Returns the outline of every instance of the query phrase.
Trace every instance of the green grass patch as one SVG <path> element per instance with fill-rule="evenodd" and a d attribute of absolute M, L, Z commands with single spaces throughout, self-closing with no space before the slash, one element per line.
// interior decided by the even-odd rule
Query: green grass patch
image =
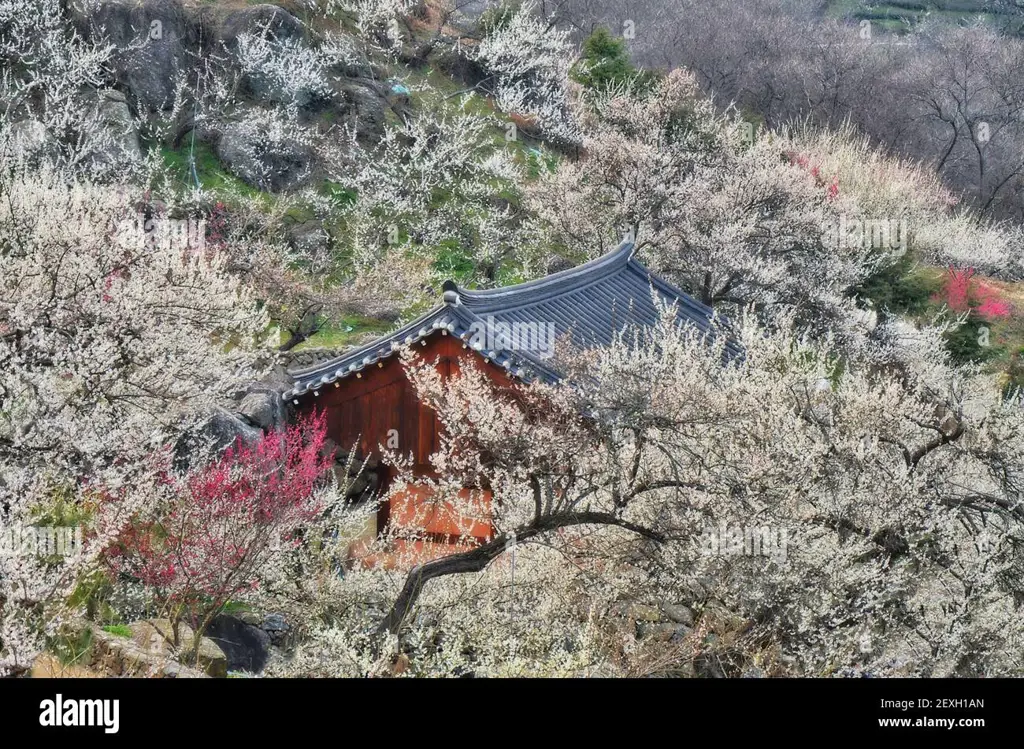
<path fill-rule="evenodd" d="M 129 639 L 132 637 L 133 633 L 130 627 L 124 624 L 110 624 L 102 627 L 102 630 L 116 636 Z"/>
<path fill-rule="evenodd" d="M 175 189 L 185 191 L 197 188 L 196 178 L 199 187 L 223 197 L 240 196 L 252 198 L 268 198 L 269 195 L 247 184 L 227 171 L 209 144 L 202 141 L 196 141 L 193 154 L 190 136 L 186 136 L 180 148 L 174 149 L 164 146 L 160 146 L 160 154 Z M 193 157 L 195 162 L 195 174 L 192 170 Z"/>
<path fill-rule="evenodd" d="M 984 363 L 1000 358 L 1005 352 L 1005 348 L 996 344 L 992 339 L 991 329 L 988 323 L 974 319 L 969 319 L 964 324 L 953 330 L 946 333 L 945 338 L 947 348 L 955 361 L 962 363 Z M 989 333 L 984 333 L 982 329 L 988 329 Z M 990 342 L 985 344 L 986 339 Z"/>
<path fill-rule="evenodd" d="M 435 253 L 435 259 L 432 265 L 433 270 L 441 277 L 454 280 L 458 283 L 463 284 L 471 280 L 476 270 L 476 263 L 468 250 L 455 240 L 449 240 L 437 246 Z"/>
<path fill-rule="evenodd" d="M 393 324 L 389 322 L 367 317 L 352 315 L 330 323 L 326 325 L 306 340 L 296 346 L 292 351 L 300 351 L 304 349 L 324 347 L 329 348 L 341 348 L 354 345 L 369 334 L 383 334 L 391 330 Z"/>
<path fill-rule="evenodd" d="M 332 199 L 333 202 L 336 207 L 344 207 L 354 204 L 358 197 L 358 193 L 353 189 L 346 187 L 339 183 L 328 180 L 323 180 L 317 187 L 318 194 Z"/>
<path fill-rule="evenodd" d="M 247 613 L 253 611 L 250 605 L 244 602 L 232 600 L 228 600 L 224 605 L 222 609 L 222 613 L 232 615 L 236 615 L 240 613 Z"/>
<path fill-rule="evenodd" d="M 932 297 L 942 288 L 943 274 L 941 269 L 916 265 L 908 252 L 899 261 L 877 272 L 871 276 L 855 290 L 856 296 L 870 301 L 875 309 L 888 313 L 914 316 L 922 314 L 930 308 Z"/>

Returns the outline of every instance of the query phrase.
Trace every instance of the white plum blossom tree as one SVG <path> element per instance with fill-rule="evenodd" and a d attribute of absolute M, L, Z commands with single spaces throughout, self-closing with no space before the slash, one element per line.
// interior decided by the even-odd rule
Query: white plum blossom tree
<path fill-rule="evenodd" d="M 762 137 L 750 143 L 740 122 L 718 115 L 711 102 L 700 95 L 694 78 L 684 71 L 673 71 L 650 93 L 614 88 L 591 96 L 582 115 L 586 135 L 580 160 L 564 162 L 529 188 L 530 204 L 570 251 L 582 257 L 596 257 L 626 237 L 633 239 L 642 258 L 697 299 L 731 315 L 752 304 L 767 317 L 796 310 L 820 329 L 841 330 L 854 309 L 851 291 L 871 273 L 899 256 L 889 248 L 836 241 L 830 229 L 845 215 L 859 215 L 857 204 L 781 135 Z"/>
<path fill-rule="evenodd" d="M 503 7 L 493 12 L 493 20 L 477 44 L 466 43 L 466 54 L 482 68 L 488 76 L 482 87 L 493 94 L 495 102 L 500 110 L 510 115 L 517 115 L 536 128 L 543 137 L 561 146 L 574 146 L 579 143 L 580 133 L 570 107 L 573 85 L 569 79 L 569 71 L 577 55 L 569 39 L 569 33 L 541 14 L 535 3 L 528 2 L 516 7 Z"/>
<path fill-rule="evenodd" d="M 495 389 L 483 373 L 470 367 L 444 381 L 428 362 L 411 368 L 421 394 L 437 411 L 446 429 L 434 462 L 436 497 L 465 517 L 479 516 L 478 500 L 461 489 L 468 485 L 492 490 L 493 538 L 482 545 L 412 567 L 380 629 L 418 637 L 432 608 L 424 597 L 439 580 L 486 569 L 508 556 L 510 545 L 551 547 L 597 582 L 579 621 L 610 621 L 615 600 L 683 600 L 697 612 L 697 629 L 721 625 L 721 612 L 744 623 L 734 649 L 713 654 L 734 675 L 770 656 L 779 672 L 817 676 L 866 671 L 878 674 L 985 675 L 1020 673 L 1022 629 L 1019 623 L 1021 510 L 1021 403 L 1002 399 L 991 379 L 953 365 L 936 344 L 939 331 L 898 326 L 884 333 L 901 365 L 883 369 L 875 359 L 843 359 L 831 345 L 814 344 L 785 332 L 769 332 L 749 318 L 737 328 L 746 353 L 723 366 L 723 343 L 710 343 L 666 317 L 654 331 L 624 336 L 609 348 L 570 355 L 562 361 L 575 386 L 532 385 L 512 393 Z M 769 529 L 776 541 L 761 554 L 701 542 L 722 529 Z M 707 645 L 695 634 L 697 652 Z"/>
<path fill-rule="evenodd" d="M 0 75 L 0 115 L 12 128 L 11 135 L 23 153 L 56 161 L 97 178 L 119 174 L 122 178 L 141 167 L 141 155 L 136 147 L 125 147 L 127 130 L 134 132 L 135 123 L 128 110 L 106 101 L 102 90 L 107 83 L 113 46 L 99 42 L 88 42 L 75 30 L 65 5 L 57 0 L 5 0 L 0 6 L 0 59 L 3 69 Z"/>
<path fill-rule="evenodd" d="M 131 492 L 136 478 L 147 470 L 150 455 L 193 427 L 220 400 L 258 375 L 266 320 L 251 292 L 226 271 L 227 255 L 204 250 L 201 236 L 166 247 L 152 245 L 136 227 L 142 195 L 129 188 L 100 187 L 53 170 L 31 171 L 7 161 L 0 179 L 0 460 L 0 526 L 8 532 L 39 524 L 65 507 L 74 523 L 88 526 L 86 549 L 70 559 L 55 561 L 6 544 L 0 552 L 0 651 L 5 670 L 28 667 L 43 637 L 61 624 L 61 605 L 103 544 L 104 517 L 90 516 L 90 487 L 104 486 L 125 490 L 125 500 L 113 510 L 128 514 L 148 500 L 145 491 Z M 156 215 L 156 222 L 172 220 L 165 215 Z"/>

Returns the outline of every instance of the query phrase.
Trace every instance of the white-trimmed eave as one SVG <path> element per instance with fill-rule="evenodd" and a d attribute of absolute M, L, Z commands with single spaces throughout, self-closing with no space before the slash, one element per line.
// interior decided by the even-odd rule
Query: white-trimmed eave
<path fill-rule="evenodd" d="M 538 371 L 538 367 L 527 359 L 508 350 L 489 350 L 479 345 L 472 345 L 470 341 L 472 334 L 470 330 L 456 314 L 445 314 L 430 322 L 429 317 L 438 312 L 433 312 L 422 318 L 424 322 L 417 328 L 415 324 L 409 326 L 409 331 L 403 336 L 396 333 L 366 347 L 367 355 L 350 362 L 346 362 L 355 352 L 337 358 L 344 364 L 283 393 L 282 398 L 298 406 L 300 397 L 310 394 L 317 398 L 329 386 L 340 387 L 341 381 L 353 375 L 360 378 L 364 370 L 375 365 L 383 368 L 384 361 L 395 355 L 403 348 L 417 344 L 426 345 L 425 339 L 438 331 L 443 335 L 453 334 L 463 342 L 463 348 L 475 350 L 486 362 L 494 364 L 516 379 L 529 382 L 539 374 L 547 379 L 557 377 L 552 372 Z"/>

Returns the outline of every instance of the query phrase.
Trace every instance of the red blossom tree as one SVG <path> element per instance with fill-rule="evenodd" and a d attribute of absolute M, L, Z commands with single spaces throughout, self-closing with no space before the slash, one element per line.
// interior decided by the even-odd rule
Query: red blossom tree
<path fill-rule="evenodd" d="M 942 292 L 936 297 L 936 301 L 942 301 L 952 310 L 959 312 L 968 312 L 988 321 L 1009 317 L 1012 312 L 1012 305 L 1002 297 L 999 290 L 977 279 L 973 268 L 957 269 L 951 266 L 947 269 Z"/>
<path fill-rule="evenodd" d="M 240 442 L 229 448 L 218 459 L 181 477 L 171 472 L 166 454 L 157 457 L 156 484 L 167 492 L 166 510 L 155 520 L 130 519 L 105 555 L 113 573 L 131 576 L 150 588 L 172 623 L 175 645 L 179 644 L 178 627 L 185 619 L 194 630 L 193 655 L 198 651 L 202 634 L 230 599 L 256 587 L 259 570 L 284 546 L 297 543 L 301 527 L 321 510 L 314 490 L 334 461 L 332 455 L 324 454 L 325 422 L 323 414 L 314 414 L 282 431 L 271 432 L 250 447 Z"/>
<path fill-rule="evenodd" d="M 789 163 L 800 167 L 809 172 L 818 186 L 826 188 L 826 198 L 831 201 L 838 197 L 839 191 L 839 183 L 838 176 L 834 176 L 827 184 L 821 174 L 820 165 L 811 165 L 811 160 L 807 155 L 798 153 L 791 151 L 787 151 L 785 155 Z"/>

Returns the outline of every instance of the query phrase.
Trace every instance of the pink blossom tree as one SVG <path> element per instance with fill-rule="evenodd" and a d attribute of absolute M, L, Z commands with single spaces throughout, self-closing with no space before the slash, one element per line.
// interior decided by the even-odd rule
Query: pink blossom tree
<path fill-rule="evenodd" d="M 998 289 L 978 279 L 973 268 L 957 269 L 951 265 L 946 271 L 943 289 L 935 300 L 944 302 L 954 312 L 968 312 L 988 322 L 1009 317 L 1012 312 L 1012 307 L 1008 301 L 1003 298 Z"/>
<path fill-rule="evenodd" d="M 262 570 L 275 554 L 299 542 L 302 525 L 312 519 L 322 508 L 315 489 L 333 462 L 333 455 L 324 450 L 325 420 L 322 414 L 307 417 L 281 431 L 271 432 L 250 447 L 238 441 L 218 458 L 179 477 L 170 472 L 167 452 L 156 456 L 155 485 L 163 488 L 162 510 L 153 517 L 134 516 L 127 519 L 105 556 L 113 573 L 131 576 L 150 589 L 172 623 L 175 646 L 179 645 L 179 625 L 184 620 L 194 629 L 193 655 L 198 651 L 201 635 L 232 598 L 256 588 Z M 106 500 L 117 501 L 109 493 Z"/>

